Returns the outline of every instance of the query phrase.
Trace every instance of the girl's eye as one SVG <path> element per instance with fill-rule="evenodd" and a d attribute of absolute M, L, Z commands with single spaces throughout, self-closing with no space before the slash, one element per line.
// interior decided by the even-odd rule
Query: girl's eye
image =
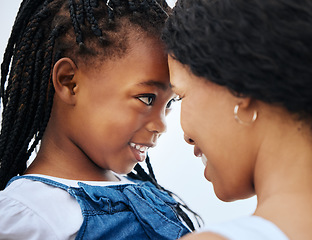
<path fill-rule="evenodd" d="M 150 95 L 144 95 L 136 97 L 142 102 L 148 106 L 152 106 L 154 104 L 156 97 L 156 95 L 152 94 L 148 94 Z"/>
<path fill-rule="evenodd" d="M 172 104 L 173 103 L 181 100 L 183 99 L 179 96 L 178 96 L 174 98 L 173 98 L 167 103 L 166 108 L 169 109 L 171 108 Z"/>

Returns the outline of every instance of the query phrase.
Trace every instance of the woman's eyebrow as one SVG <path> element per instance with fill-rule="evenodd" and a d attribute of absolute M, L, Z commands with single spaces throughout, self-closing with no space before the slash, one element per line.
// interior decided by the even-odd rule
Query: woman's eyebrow
<path fill-rule="evenodd" d="M 169 86 L 172 90 L 176 88 L 173 84 L 172 85 L 170 81 Z"/>

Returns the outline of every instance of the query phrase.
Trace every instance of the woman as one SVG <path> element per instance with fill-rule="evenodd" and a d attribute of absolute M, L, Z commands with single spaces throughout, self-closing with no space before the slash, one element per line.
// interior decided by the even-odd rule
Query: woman
<path fill-rule="evenodd" d="M 178 0 L 162 37 L 167 43 L 172 90 L 182 98 L 181 109 L 181 124 L 185 134 L 185 140 L 194 146 L 194 155 L 204 158 L 206 165 L 204 173 L 207 180 L 213 183 L 215 194 L 223 201 L 231 201 L 257 195 L 258 203 L 254 215 L 210 226 L 199 233 L 187 235 L 187 239 L 311 239 L 312 231 L 312 131 L 312 67 L 312 2 L 307 0 L 185 0 Z"/>

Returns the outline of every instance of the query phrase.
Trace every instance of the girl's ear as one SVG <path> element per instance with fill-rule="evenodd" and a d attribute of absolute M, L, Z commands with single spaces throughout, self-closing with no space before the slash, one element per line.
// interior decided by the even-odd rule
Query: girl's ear
<path fill-rule="evenodd" d="M 75 104 L 76 99 L 75 95 L 75 91 L 77 90 L 76 80 L 74 76 L 78 69 L 74 62 L 69 58 L 60 58 L 62 59 L 58 60 L 54 66 L 53 71 L 53 83 L 55 91 L 55 93 L 61 100 L 70 105 Z"/>

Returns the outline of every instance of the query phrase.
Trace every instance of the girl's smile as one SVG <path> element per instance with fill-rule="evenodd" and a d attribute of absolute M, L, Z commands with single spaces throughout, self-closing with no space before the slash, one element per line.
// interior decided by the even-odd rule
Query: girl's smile
<path fill-rule="evenodd" d="M 1 67 L 0 110 L 2 114 L 0 140 L 0 191 L 0 212 L 6 211 L 0 219 L 0 239 L 132 239 L 156 239 L 160 238 L 178 239 L 190 231 L 184 224 L 194 231 L 192 221 L 184 210 L 186 205 L 182 211 L 171 193 L 157 183 L 147 153 L 148 149 L 155 146 L 158 138 L 166 129 L 165 118 L 173 101 L 173 94 L 169 86 L 168 60 L 161 34 L 170 9 L 166 1 L 142 0 L 99 1 L 95 0 L 42 0 L 36 1 L 16 0 L 22 2 L 12 29 Z M 148 173 L 137 163 L 146 160 Z"/>
<path fill-rule="evenodd" d="M 147 152 L 150 147 L 154 147 L 151 145 L 149 146 L 140 144 L 132 143 L 132 142 L 129 144 L 132 151 L 137 161 L 142 162 L 146 159 L 147 155 Z"/>
<path fill-rule="evenodd" d="M 49 159 L 49 170 L 61 166 L 62 172 L 58 177 L 65 177 L 75 178 L 75 172 L 81 180 L 83 174 L 85 179 L 96 179 L 101 180 L 103 173 L 111 170 L 116 173 L 125 174 L 130 172 L 137 163 L 146 159 L 148 149 L 155 146 L 158 138 L 166 129 L 165 117 L 170 111 L 170 106 L 173 101 L 174 94 L 169 86 L 169 73 L 167 59 L 163 46 L 157 41 L 147 36 L 138 41 L 130 35 L 129 42 L 131 46 L 125 56 L 119 59 L 107 60 L 84 64 L 79 61 L 69 66 L 70 61 L 66 60 L 56 65 L 54 77 L 65 81 L 69 89 L 68 93 L 65 86 L 64 94 L 72 93 L 64 99 L 62 94 L 55 94 L 51 117 L 43 141 L 54 142 L 48 146 L 56 146 L 52 156 L 46 157 L 38 151 L 37 159 L 44 158 Z M 49 129 L 57 127 L 60 131 L 56 132 Z M 47 174 L 44 169 L 40 173 Z M 62 90 L 55 88 L 57 92 Z"/>

